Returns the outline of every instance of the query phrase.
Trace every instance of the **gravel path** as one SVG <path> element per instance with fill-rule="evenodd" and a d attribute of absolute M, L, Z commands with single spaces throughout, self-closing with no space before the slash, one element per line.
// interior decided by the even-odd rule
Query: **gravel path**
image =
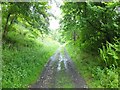
<path fill-rule="evenodd" d="M 87 86 L 84 80 L 81 75 L 77 72 L 75 67 L 67 52 L 65 48 L 59 48 L 53 56 L 51 57 L 50 58 L 43 71 L 38 80 L 37 82 L 36 80 L 36 83 L 30 86 L 32 87 L 29 88 L 87 88 Z"/>

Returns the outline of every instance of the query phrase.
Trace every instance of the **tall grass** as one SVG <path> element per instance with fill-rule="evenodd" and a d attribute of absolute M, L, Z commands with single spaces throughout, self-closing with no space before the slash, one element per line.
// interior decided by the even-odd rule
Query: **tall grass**
<path fill-rule="evenodd" d="M 58 43 L 52 40 L 48 41 L 45 41 L 52 44 L 47 46 L 44 42 L 42 42 L 36 38 L 30 36 L 34 36 L 30 31 L 26 30 L 25 31 L 23 26 L 19 25 L 17 25 L 17 30 L 16 27 L 15 25 L 14 28 L 16 30 L 10 30 L 7 36 L 5 41 L 2 41 L 5 43 L 3 44 L 2 59 L 3 59 L 2 62 L 3 63 L 2 68 L 3 75 L 2 76 L 2 87 L 5 88 L 15 88 L 28 87 L 32 84 L 35 83 L 38 78 L 44 67 L 44 66 L 49 59 L 51 55 L 53 55 L 58 47 Z M 22 27 L 22 29 L 20 28 Z"/>

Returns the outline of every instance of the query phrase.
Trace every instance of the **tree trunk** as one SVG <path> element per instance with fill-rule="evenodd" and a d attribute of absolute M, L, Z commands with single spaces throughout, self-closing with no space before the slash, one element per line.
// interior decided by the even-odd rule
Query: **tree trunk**
<path fill-rule="evenodd" d="M 6 36 L 8 31 L 8 23 L 11 13 L 9 13 L 7 17 L 7 20 L 4 28 L 3 35 L 3 40 Z"/>
<path fill-rule="evenodd" d="M 9 26 L 10 26 L 14 23 L 13 22 L 15 19 L 17 15 L 15 14 L 13 18 L 12 18 Z"/>
<path fill-rule="evenodd" d="M 76 41 L 76 32 L 74 30 L 73 35 L 73 40 Z"/>
<path fill-rule="evenodd" d="M 87 14 L 87 9 L 86 8 L 87 4 L 88 3 L 84 2 L 84 15 L 85 19 L 87 16 L 86 12 Z"/>
<path fill-rule="evenodd" d="M 74 29 L 73 34 L 74 45 L 75 45 L 76 37 L 76 33 Z"/>

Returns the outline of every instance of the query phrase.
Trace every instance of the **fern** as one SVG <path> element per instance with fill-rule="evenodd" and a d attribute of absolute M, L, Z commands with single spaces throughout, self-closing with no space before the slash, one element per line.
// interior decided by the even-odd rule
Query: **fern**
<path fill-rule="evenodd" d="M 119 44 L 116 40 L 116 43 L 112 44 L 108 42 L 107 43 L 105 47 L 103 44 L 102 49 L 98 49 L 100 50 L 100 55 L 101 59 L 105 64 L 105 65 L 109 67 L 113 65 L 118 66 L 118 64 L 120 61 L 119 52 L 120 54 L 120 47 L 119 49 L 120 45 L 120 41 Z M 118 43 L 118 44 L 117 45 L 117 43 Z"/>

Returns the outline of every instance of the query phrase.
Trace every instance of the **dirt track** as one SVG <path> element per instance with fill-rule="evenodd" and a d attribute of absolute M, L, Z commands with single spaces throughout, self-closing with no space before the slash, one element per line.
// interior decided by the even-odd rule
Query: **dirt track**
<path fill-rule="evenodd" d="M 76 70 L 76 69 L 66 50 L 65 48 L 59 48 L 53 56 L 51 57 L 50 58 L 43 71 L 40 77 L 36 83 L 29 88 L 87 88 L 87 86 L 84 80 Z"/>

